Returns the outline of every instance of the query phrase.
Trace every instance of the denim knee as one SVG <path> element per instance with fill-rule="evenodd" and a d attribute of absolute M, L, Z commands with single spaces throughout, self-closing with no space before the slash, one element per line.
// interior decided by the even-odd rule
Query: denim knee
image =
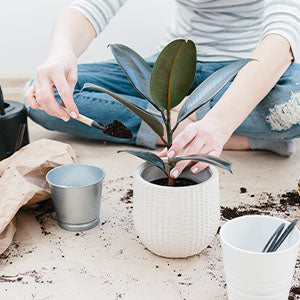
<path fill-rule="evenodd" d="M 269 140 L 289 140 L 300 137 L 300 64 L 292 64 L 282 76 L 277 83 L 267 95 L 254 109 L 246 119 L 239 127 L 236 131 L 237 134 L 243 134 L 253 138 Z"/>
<path fill-rule="evenodd" d="M 265 119 L 270 126 L 271 130 L 280 132 L 289 130 L 294 126 L 300 125 L 300 90 L 297 92 L 291 92 L 291 96 L 287 101 L 282 103 L 276 104 L 271 108 L 269 108 L 269 112 Z"/>

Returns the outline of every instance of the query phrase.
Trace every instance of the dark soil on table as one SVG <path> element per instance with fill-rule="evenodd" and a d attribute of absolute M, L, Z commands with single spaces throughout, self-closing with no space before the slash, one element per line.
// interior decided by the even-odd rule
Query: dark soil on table
<path fill-rule="evenodd" d="M 248 190 L 244 187 L 240 187 L 240 193 L 246 193 L 247 191 Z"/>
<path fill-rule="evenodd" d="M 250 194 L 245 187 L 239 189 L 240 197 L 248 197 L 256 199 L 255 204 L 245 204 L 234 207 L 221 206 L 221 213 L 223 220 L 229 220 L 241 216 L 254 214 L 263 215 L 261 214 L 283 217 L 293 216 L 294 214 L 299 215 L 300 209 L 300 198 L 296 190 L 277 195 L 273 195 L 269 193 Z M 42 234 L 48 237 L 55 218 L 53 205 L 51 200 L 47 200 L 37 204 L 31 208 L 23 208 L 27 213 L 32 214 L 40 226 Z M 42 274 L 34 270 L 31 270 L 26 272 L 15 274 L 0 274 L 0 284 L 3 283 L 30 284 L 34 281 L 38 283 L 52 283 L 52 280 L 46 280 Z M 13 263 L 15 259 L 20 259 L 28 253 L 34 252 L 34 248 L 30 249 L 30 251 L 24 252 L 21 245 L 15 241 L 11 245 L 0 257 L 0 265 L 11 264 Z M 300 283 L 296 281 L 292 287 L 290 293 L 288 300 L 300 300 Z M 123 203 L 127 204 L 126 207 L 132 207 L 132 202 L 133 190 L 129 187 L 120 199 Z M 300 259 L 298 258 L 296 265 L 297 273 L 300 268 Z M 75 233 L 76 238 L 82 234 Z M 190 184 L 197 184 L 194 182 L 190 182 Z M 105 220 L 102 225 L 106 224 Z M 115 186 L 112 190 L 116 190 Z M 122 191 L 121 189 L 117 191 Z"/>
<path fill-rule="evenodd" d="M 183 178 L 178 178 L 174 180 L 174 187 L 180 187 L 189 186 L 197 184 L 195 181 L 189 179 Z M 165 186 L 168 186 L 168 179 L 166 178 L 160 178 L 162 179 L 157 179 L 153 181 L 150 182 L 157 185 Z"/>
<path fill-rule="evenodd" d="M 40 225 L 41 233 L 45 236 L 50 234 L 50 232 L 48 226 L 49 220 L 54 218 L 55 216 L 55 212 L 53 204 L 51 199 L 49 199 L 35 204 L 34 207 L 25 207 L 21 209 L 25 211 L 28 213 L 33 214 L 35 219 Z"/>
<path fill-rule="evenodd" d="M 132 133 L 130 129 L 129 129 L 120 122 L 116 120 L 113 121 L 113 122 L 107 125 L 103 131 L 103 133 L 113 137 L 121 138 L 126 139 L 132 139 Z"/>
<path fill-rule="evenodd" d="M 46 222 L 47 222 L 47 218 L 54 213 L 54 208 L 51 203 L 46 210 L 39 214 L 35 216 L 36 221 L 40 224 L 40 229 L 41 227 L 42 234 L 47 235 L 51 234 L 49 233 L 51 232 L 47 231 L 47 227 Z"/>
<path fill-rule="evenodd" d="M 300 197 L 297 191 L 293 191 L 281 194 L 276 197 L 272 196 L 270 193 L 263 193 L 268 199 L 257 204 L 251 205 L 241 205 L 237 207 L 229 207 L 221 206 L 221 214 L 224 220 L 230 220 L 237 217 L 248 215 L 269 215 L 272 211 L 281 213 L 286 216 L 290 216 L 289 208 L 294 207 L 298 207 L 300 210 Z"/>
<path fill-rule="evenodd" d="M 128 203 L 132 203 L 131 197 L 132 199 L 133 195 L 133 191 L 132 189 L 128 189 L 126 192 L 126 194 L 122 197 L 120 199 L 121 201 L 128 204 Z"/>
<path fill-rule="evenodd" d="M 300 295 L 300 286 L 298 287 L 292 287 L 290 293 L 288 300 L 294 300 L 299 299 Z"/>

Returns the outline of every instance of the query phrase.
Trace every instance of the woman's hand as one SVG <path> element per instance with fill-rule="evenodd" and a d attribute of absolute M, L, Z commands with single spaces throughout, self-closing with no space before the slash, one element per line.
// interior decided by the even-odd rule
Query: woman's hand
<path fill-rule="evenodd" d="M 197 154 L 207 154 L 215 156 L 220 156 L 224 145 L 230 137 L 230 133 L 226 132 L 224 124 L 219 119 L 204 117 L 202 120 L 189 124 L 175 139 L 172 146 L 169 150 L 165 149 L 158 155 L 162 157 L 168 156 L 170 158 L 177 156 L 182 149 L 186 147 L 185 151 L 183 152 L 183 156 Z M 177 178 L 187 165 L 188 165 L 192 162 L 186 161 L 181 161 L 176 164 L 176 167 L 171 172 L 171 177 Z M 193 163 L 190 169 L 192 173 L 197 174 L 207 166 L 207 164 L 200 162 Z"/>
<path fill-rule="evenodd" d="M 78 110 L 73 99 L 73 93 L 75 85 L 77 81 L 77 59 L 75 54 L 70 51 L 63 51 L 59 53 L 53 53 L 39 68 L 35 76 L 34 81 L 30 88 L 28 90 L 25 96 L 30 106 L 35 109 L 41 109 L 45 111 L 50 115 L 58 117 L 65 121 L 69 121 L 69 116 L 76 118 L 78 115 Z M 59 105 L 54 96 L 54 87 L 56 87 L 64 105 L 66 108 L 67 112 Z"/>
<path fill-rule="evenodd" d="M 69 120 L 69 117 L 77 118 L 78 114 L 78 110 L 74 102 L 73 97 L 74 88 L 77 81 L 77 58 L 84 52 L 96 35 L 96 32 L 93 26 L 82 13 L 72 8 L 67 8 L 58 18 L 53 28 L 50 42 L 49 57 L 39 68 L 35 77 L 32 85 L 28 90 L 25 96 L 27 100 L 32 108 L 45 110 L 49 114 L 61 118 L 65 121 Z M 59 105 L 54 96 L 54 87 L 56 87 L 61 98 L 66 111 L 63 107 Z"/>

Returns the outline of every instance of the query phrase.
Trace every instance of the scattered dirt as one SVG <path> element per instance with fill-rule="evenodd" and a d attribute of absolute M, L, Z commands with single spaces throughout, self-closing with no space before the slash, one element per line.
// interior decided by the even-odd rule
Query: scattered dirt
<path fill-rule="evenodd" d="M 255 194 L 248 193 L 247 189 L 243 190 L 240 188 L 241 197 L 249 197 L 249 200 L 255 200 L 255 204 L 245 204 L 235 207 L 221 207 L 222 216 L 223 220 L 229 220 L 240 216 L 254 214 L 265 214 L 286 216 L 293 215 L 294 212 L 300 211 L 300 198 L 296 191 L 293 191 L 278 195 L 273 195 L 269 193 Z M 40 225 L 42 234 L 46 236 L 50 234 L 54 221 L 55 217 L 53 213 L 54 211 L 51 200 L 39 203 L 34 209 L 26 209 L 26 211 L 33 215 L 36 220 Z M 33 282 L 44 284 L 52 284 L 52 280 L 46 280 L 42 270 L 38 271 L 33 270 L 22 273 L 10 275 L 4 275 L 0 274 L 0 283 L 29 284 Z M 116 204 L 124 207 L 123 203 L 127 204 L 126 208 L 132 207 L 133 190 L 131 188 L 126 190 L 127 185 L 124 192 L 124 185 L 115 185 L 116 182 L 112 181 L 105 187 L 110 192 L 114 192 L 118 193 L 116 199 Z M 19 243 L 14 242 L 9 249 L 0 256 L 0 265 L 5 264 L 12 263 L 14 257 L 21 257 L 27 253 L 32 253 L 33 249 L 27 252 L 23 250 Z M 300 287 L 298 282 L 295 281 L 289 296 L 289 300 L 300 300 Z M 174 275 L 179 280 L 177 285 L 191 286 L 192 282 L 187 281 L 182 270 L 175 271 Z M 211 270 L 212 278 L 226 288 L 225 279 L 214 277 L 216 264 L 212 264 Z M 126 229 L 130 232 L 133 227 L 127 228 L 131 221 L 124 217 L 120 220 L 126 225 Z M 115 223 L 110 219 L 102 221 L 102 225 L 113 227 Z M 106 241 L 107 236 L 102 232 L 100 237 L 104 235 L 103 241 L 106 247 L 110 246 L 110 240 Z M 208 246 L 208 252 L 214 251 L 216 244 Z M 124 295 L 117 292 L 116 299 L 124 299 Z M 298 258 L 296 266 L 297 272 L 300 270 L 300 259 Z M 162 266 L 154 265 L 155 269 L 162 270 Z M 75 238 L 82 235 L 78 233 L 74 233 Z M 123 182 L 124 178 L 120 178 L 117 183 Z M 65 256 L 61 253 L 62 260 Z M 239 194 L 238 190 L 235 194 Z M 120 250 L 120 254 L 124 254 Z"/>
<path fill-rule="evenodd" d="M 40 228 L 43 235 L 47 236 L 48 235 L 52 233 L 48 230 L 49 221 L 54 219 L 55 217 L 54 211 L 54 207 L 51 199 L 37 203 L 34 207 L 27 207 L 23 208 L 26 212 L 31 214 L 35 216 L 36 221 L 40 224 Z"/>
<path fill-rule="evenodd" d="M 300 197 L 297 191 L 291 191 L 293 192 L 288 192 L 284 194 L 281 195 L 280 204 L 283 205 L 287 206 L 290 205 L 294 206 L 296 205 L 300 206 Z"/>
<path fill-rule="evenodd" d="M 295 286 L 291 288 L 290 294 L 288 300 L 295 300 L 300 298 L 300 286 L 297 287 Z"/>
<path fill-rule="evenodd" d="M 19 250 L 20 244 L 15 241 L 14 241 L 7 250 L 0 255 L 0 265 L 4 265 L 8 263 L 11 264 L 13 259 L 19 257 L 23 257 L 23 256 L 20 252 L 20 248 Z M 32 253 L 34 249 L 32 249 L 31 251 Z"/>
<path fill-rule="evenodd" d="M 246 193 L 247 191 L 248 190 L 244 187 L 240 187 L 240 193 Z"/>
<path fill-rule="evenodd" d="M 129 129 L 124 125 L 120 122 L 116 120 L 113 121 L 113 122 L 107 125 L 103 131 L 103 133 L 113 137 L 128 139 L 132 139 L 132 133 L 130 129 Z"/>
<path fill-rule="evenodd" d="M 132 199 L 133 195 L 133 191 L 132 189 L 128 189 L 125 195 L 120 199 L 121 201 L 126 203 L 129 204 L 127 203 L 132 203 L 131 197 Z"/>
<path fill-rule="evenodd" d="M 49 218 L 51 218 L 54 212 L 54 208 L 52 202 L 53 201 L 43 201 L 42 203 L 41 201 L 41 206 L 42 212 L 36 215 L 35 218 L 38 222 L 40 225 L 41 230 L 42 232 L 45 236 L 51 234 L 51 232 L 47 231 L 47 222 Z"/>
<path fill-rule="evenodd" d="M 43 279 L 42 275 L 40 274 L 35 270 L 30 270 L 32 271 L 28 271 L 14 275 L 0 275 L 0 283 L 14 283 L 18 282 L 22 284 L 28 284 L 30 280 L 40 284 L 41 282 L 41 284 L 48 283 L 46 284 L 51 284 L 54 282 L 51 280 L 47 280 Z"/>
<path fill-rule="evenodd" d="M 258 206 L 251 207 L 243 206 L 241 206 L 232 208 L 228 207 L 225 207 L 221 206 L 221 213 L 223 218 L 227 220 L 229 220 L 239 217 L 247 215 L 253 215 L 268 214 L 270 213 L 266 211 L 262 211 L 259 207 L 259 209 L 253 208 Z"/>
<path fill-rule="evenodd" d="M 269 193 L 263 193 L 260 197 L 268 199 L 257 204 L 251 205 L 241 205 L 237 207 L 227 207 L 221 206 L 221 214 L 224 220 L 230 220 L 234 218 L 246 215 L 263 215 L 261 214 L 269 215 L 273 211 L 277 212 L 282 213 L 286 216 L 290 216 L 290 208 L 296 206 L 300 207 L 300 197 L 297 191 L 293 191 L 281 194 L 276 197 L 273 196 Z"/>
<path fill-rule="evenodd" d="M 9 282 L 7 283 L 19 282 L 23 280 L 23 277 L 18 276 L 20 275 L 10 276 L 6 275 L 2 275 L 1 277 L 0 275 L 0 282 L 7 282 L 5 283 Z"/>

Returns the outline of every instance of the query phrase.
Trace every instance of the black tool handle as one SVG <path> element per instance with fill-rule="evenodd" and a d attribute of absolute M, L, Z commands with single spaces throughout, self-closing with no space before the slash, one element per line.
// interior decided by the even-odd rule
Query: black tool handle
<path fill-rule="evenodd" d="M 2 90 L 0 85 L 0 115 L 5 115 L 5 108 L 3 95 Z"/>
<path fill-rule="evenodd" d="M 271 253 L 273 250 L 273 252 L 277 250 L 287 237 L 292 231 L 296 225 L 298 221 L 296 218 L 293 222 L 291 222 L 284 232 L 282 234 L 276 243 L 276 244 L 272 250 Z"/>
<path fill-rule="evenodd" d="M 269 249 L 272 249 L 276 243 L 279 237 L 285 226 L 285 223 L 281 223 L 279 226 L 268 241 L 264 248 L 262 252 L 270 252 Z M 269 246 L 270 244 L 270 248 Z"/>

